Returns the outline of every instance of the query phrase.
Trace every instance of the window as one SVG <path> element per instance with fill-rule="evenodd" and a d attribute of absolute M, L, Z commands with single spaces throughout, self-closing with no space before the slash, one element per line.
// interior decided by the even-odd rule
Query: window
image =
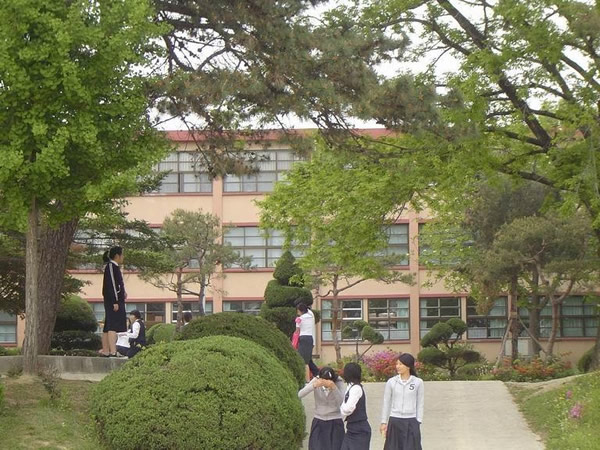
<path fill-rule="evenodd" d="M 395 340 L 410 339 L 409 328 L 409 299 L 368 299 L 368 322 L 375 330 L 383 335 L 385 340 Z"/>
<path fill-rule="evenodd" d="M 460 298 L 448 297 L 442 298 L 424 298 L 420 299 L 420 336 L 423 337 L 436 323 L 445 321 L 451 318 L 456 317 L 460 318 L 461 314 L 460 309 Z"/>
<path fill-rule="evenodd" d="M 283 250 L 284 239 L 283 234 L 279 231 L 274 230 L 270 232 L 268 237 L 265 237 L 264 232 L 257 227 L 251 226 L 249 227 L 235 227 L 226 229 L 224 235 L 224 243 L 230 244 L 241 256 L 250 257 L 252 267 L 273 267 L 282 254 Z"/>
<path fill-rule="evenodd" d="M 338 339 L 342 341 L 341 331 L 345 326 L 349 325 L 356 320 L 360 320 L 363 318 L 362 307 L 362 300 L 344 300 L 340 301 L 341 305 L 341 321 L 338 322 L 339 329 L 337 331 Z M 332 341 L 332 300 L 322 300 L 321 307 L 322 337 L 323 341 Z M 351 340 L 355 338 L 357 336 L 353 336 Z"/>
<path fill-rule="evenodd" d="M 261 306 L 264 301 L 260 300 L 258 301 L 223 301 L 223 312 L 237 312 L 249 314 L 254 315 L 259 315 Z"/>
<path fill-rule="evenodd" d="M 385 231 L 388 236 L 388 246 L 386 250 L 386 255 L 403 255 L 403 257 L 399 263 L 401 265 L 408 265 L 409 263 L 408 257 L 409 253 L 409 239 L 408 224 L 395 224 L 386 228 Z"/>
<path fill-rule="evenodd" d="M 475 300 L 471 299 L 467 299 L 467 338 L 472 339 L 500 339 L 503 337 L 507 323 L 507 297 L 502 297 L 494 301 L 494 304 L 486 316 L 477 313 Z"/>
<path fill-rule="evenodd" d="M 420 223 L 418 228 L 419 238 L 419 265 L 451 265 L 457 262 L 449 253 L 458 240 L 457 230 L 432 231 L 428 231 L 425 223 Z M 430 243 L 436 239 L 441 240 L 441 243 L 448 244 L 445 249 L 436 248 L 434 251 Z"/>
<path fill-rule="evenodd" d="M 199 303 L 198 301 L 185 301 L 181 303 L 183 307 L 183 312 L 191 312 L 193 318 L 199 317 L 200 312 Z M 172 323 L 177 323 L 177 317 L 178 307 L 177 302 L 172 302 Z M 209 315 L 213 313 L 213 306 L 212 302 L 205 301 L 205 314 Z"/>
<path fill-rule="evenodd" d="M 583 296 L 572 296 L 565 299 L 559 308 L 559 328 L 557 331 L 557 337 L 593 337 L 597 336 L 598 318 L 597 305 L 590 303 L 586 303 Z M 552 329 L 552 309 L 550 305 L 546 305 L 540 312 L 540 337 L 546 338 L 549 337 Z M 519 313 L 525 325 L 529 327 L 529 310 L 526 308 L 519 308 Z M 520 336 L 527 337 L 528 335 L 524 330 Z"/>
<path fill-rule="evenodd" d="M 168 171 L 167 175 L 162 180 L 157 192 L 162 193 L 208 193 L 212 192 L 212 180 L 207 172 L 203 171 L 202 162 L 199 154 L 187 152 L 172 152 L 164 160 L 157 165 L 156 169 L 161 172 Z"/>
<path fill-rule="evenodd" d="M 294 154 L 292 150 L 276 150 L 274 151 L 263 151 L 253 152 L 256 158 L 256 166 L 259 171 L 254 174 L 238 176 L 234 175 L 228 175 L 224 177 L 224 192 L 272 192 L 276 181 L 282 181 L 285 177 L 285 172 L 290 169 L 293 163 L 302 159 Z"/>
<path fill-rule="evenodd" d="M 156 303 L 137 303 L 129 302 L 126 303 L 127 311 L 129 312 L 135 309 L 139 310 L 142 315 L 142 319 L 146 322 L 147 328 L 152 325 L 156 323 L 165 323 L 165 303 L 160 302 Z"/>
<path fill-rule="evenodd" d="M 0 343 L 16 343 L 17 339 L 16 333 L 16 329 L 17 319 L 15 315 L 0 311 Z"/>

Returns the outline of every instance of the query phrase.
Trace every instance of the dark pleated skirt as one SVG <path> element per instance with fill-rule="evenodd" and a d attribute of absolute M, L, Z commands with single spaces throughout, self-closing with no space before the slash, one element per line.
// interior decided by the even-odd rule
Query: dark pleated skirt
<path fill-rule="evenodd" d="M 127 331 L 127 317 L 125 305 L 124 303 L 119 303 L 119 307 L 118 311 L 114 311 L 112 303 L 108 305 L 105 302 L 105 322 L 103 332 L 113 331 L 116 332 L 123 332 Z"/>
<path fill-rule="evenodd" d="M 384 450 L 422 450 L 421 442 L 420 425 L 416 418 L 400 418 L 390 417 L 388 423 L 384 448 Z"/>
<path fill-rule="evenodd" d="M 314 418 L 312 422 L 308 446 L 309 450 L 340 450 L 341 448 L 345 433 L 342 419 L 324 420 Z"/>
<path fill-rule="evenodd" d="M 364 421 L 347 423 L 347 428 L 342 445 L 341 450 L 369 450 L 371 437 L 371 428 L 367 421 Z"/>
<path fill-rule="evenodd" d="M 313 340 L 312 336 L 306 335 L 299 336 L 299 341 L 298 352 L 303 359 L 305 364 L 309 364 L 312 358 Z"/>

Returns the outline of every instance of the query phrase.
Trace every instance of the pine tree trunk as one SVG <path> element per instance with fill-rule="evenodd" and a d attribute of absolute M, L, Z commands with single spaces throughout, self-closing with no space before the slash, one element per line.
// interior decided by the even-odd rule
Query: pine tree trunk
<path fill-rule="evenodd" d="M 178 267 L 177 272 L 177 279 L 176 283 L 177 288 L 176 292 L 177 298 L 177 318 L 176 331 L 180 331 L 183 326 L 183 316 L 182 293 L 183 288 L 182 275 L 182 269 Z"/>
<path fill-rule="evenodd" d="M 518 311 L 517 307 L 518 293 L 518 288 L 517 281 L 518 280 L 514 279 L 511 284 L 511 309 L 510 314 L 513 320 L 511 322 L 511 361 L 513 362 L 518 359 L 518 340 L 520 328 L 518 320 Z"/>
<path fill-rule="evenodd" d="M 78 224 L 78 220 L 73 220 L 53 229 L 43 223 L 40 212 L 34 199 L 28 219 L 28 229 L 26 235 L 26 308 L 25 339 L 23 347 L 23 368 L 25 373 L 34 375 L 37 371 L 37 355 L 49 353 L 57 311 L 60 304 L 61 294 L 66 266 L 68 251 Z"/>
<path fill-rule="evenodd" d="M 539 356 L 542 349 L 536 340 L 539 341 L 540 335 L 540 298 L 538 294 L 533 294 L 531 302 L 531 307 L 529 311 L 529 327 L 528 325 L 529 334 L 535 339 L 531 339 L 532 343 L 532 352 L 534 356 Z M 536 270 L 534 270 L 532 283 L 536 288 L 539 284 L 539 275 Z"/>
<path fill-rule="evenodd" d="M 198 296 L 199 309 L 199 313 L 200 317 L 205 316 L 205 303 L 206 281 L 206 277 L 203 276 L 200 283 L 200 288 Z"/>
<path fill-rule="evenodd" d="M 337 275 L 335 275 L 332 282 L 332 338 L 336 355 L 336 362 L 340 364 L 342 359 L 341 352 L 341 345 L 338 336 L 337 332 L 339 328 L 340 304 L 338 297 L 338 292 L 337 287 L 338 279 Z"/>
<path fill-rule="evenodd" d="M 553 356 L 553 349 L 556 338 L 558 333 L 559 323 L 559 304 L 551 299 L 552 307 L 552 326 L 550 335 L 548 341 L 547 349 L 547 353 L 546 357 L 549 358 Z"/>

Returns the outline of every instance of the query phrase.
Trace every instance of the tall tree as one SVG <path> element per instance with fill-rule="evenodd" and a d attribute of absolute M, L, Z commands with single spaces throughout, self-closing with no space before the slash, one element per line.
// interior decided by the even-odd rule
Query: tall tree
<path fill-rule="evenodd" d="M 182 299 L 184 294 L 191 294 L 197 296 L 201 315 L 204 315 L 206 290 L 211 286 L 211 282 L 217 274 L 219 266 L 228 267 L 235 264 L 243 266 L 249 266 L 249 260 L 239 255 L 230 245 L 222 243 L 222 232 L 219 219 L 211 214 L 200 211 L 188 211 L 177 208 L 170 216 L 165 219 L 159 234 L 164 243 L 164 247 L 157 257 L 162 263 L 143 267 L 141 273 L 141 277 L 156 287 L 176 293 L 178 306 L 177 317 L 177 326 L 178 330 L 183 324 L 183 312 Z"/>
<path fill-rule="evenodd" d="M 505 173 L 517 178 L 531 180 L 563 191 L 563 202 L 580 204 L 591 215 L 594 234 L 600 239 L 600 197 L 598 165 L 600 154 L 600 81 L 598 76 L 600 39 L 600 11 L 594 2 L 567 0 L 503 0 L 496 2 L 460 0 L 394 1 L 367 0 L 355 2 L 355 12 L 365 26 L 412 38 L 413 43 L 403 56 L 415 58 L 423 63 L 411 74 L 403 74 L 384 83 L 380 92 L 373 95 L 368 115 L 393 128 L 398 128 L 412 133 L 403 141 L 403 147 L 435 155 L 447 163 L 439 167 L 473 167 Z M 599 327 L 595 359 L 600 365 L 600 331 Z"/>
<path fill-rule="evenodd" d="M 26 333 L 24 347 L 24 370 L 29 373 L 37 371 L 37 354 L 48 352 L 66 264 L 67 253 L 80 218 L 88 214 L 101 214 L 113 206 L 113 199 L 135 192 L 137 181 L 159 160 L 166 147 L 151 128 L 146 115 L 148 106 L 147 85 L 149 78 L 134 70 L 144 65 L 156 50 L 149 42 L 163 31 L 153 20 L 153 12 L 148 2 L 135 0 L 89 2 L 84 0 L 65 2 L 39 2 L 31 0 L 17 0 L 3 3 L 0 13 L 0 80 L 0 124 L 4 131 L 0 139 L 0 208 L 4 213 L 0 218 L 4 227 L 26 231 Z"/>
<path fill-rule="evenodd" d="M 388 252 L 388 236 L 385 229 L 393 225 L 412 195 L 412 185 L 409 189 L 404 182 L 402 167 L 396 166 L 397 171 L 389 171 L 376 162 L 365 160 L 349 160 L 341 150 L 329 148 L 323 142 L 317 146 L 310 161 L 298 163 L 288 172 L 285 183 L 279 183 L 272 194 L 258 203 L 261 208 L 261 228 L 283 230 L 288 245 L 293 245 L 303 253 L 298 263 L 315 283 L 326 287 L 329 291 L 320 297 L 332 296 L 332 335 L 337 361 L 341 360 L 341 347 L 338 336 L 341 313 L 339 294 L 367 280 L 379 280 L 386 283 L 411 282 L 413 276 L 393 269 L 408 255 Z"/>

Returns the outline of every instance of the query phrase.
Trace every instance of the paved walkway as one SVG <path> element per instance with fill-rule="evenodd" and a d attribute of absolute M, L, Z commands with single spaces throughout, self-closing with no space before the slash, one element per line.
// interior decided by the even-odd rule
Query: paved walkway
<path fill-rule="evenodd" d="M 462 450 L 543 450 L 544 446 L 540 438 L 529 429 L 506 387 L 501 381 L 455 381 L 453 382 L 425 382 L 425 403 L 424 422 L 421 429 L 423 438 L 422 442 L 424 450 L 445 450 L 449 449 Z M 383 448 L 384 439 L 379 432 L 379 427 L 384 383 L 366 383 L 365 387 L 369 420 L 372 430 L 371 450 L 379 450 Z M 303 399 L 307 418 L 307 430 L 309 430 L 314 408 L 314 397 L 310 395 Z M 305 439 L 303 450 L 308 448 L 308 439 Z"/>

